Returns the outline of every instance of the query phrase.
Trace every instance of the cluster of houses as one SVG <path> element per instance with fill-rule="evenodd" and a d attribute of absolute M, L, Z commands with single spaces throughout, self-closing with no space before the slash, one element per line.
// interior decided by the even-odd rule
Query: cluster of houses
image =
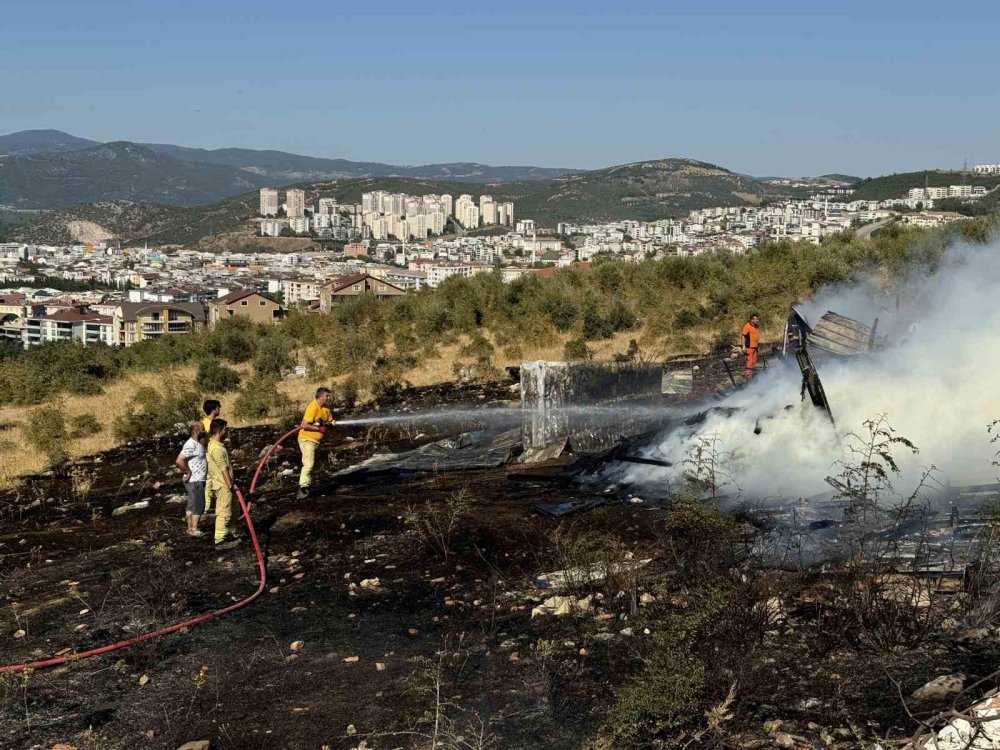
<path fill-rule="evenodd" d="M 231 291 L 209 300 L 206 305 L 198 301 L 111 299 L 112 295 L 97 292 L 63 293 L 56 290 L 23 288 L 0 293 L 0 339 L 17 343 L 24 347 L 60 341 L 128 347 L 168 335 L 187 334 L 211 328 L 228 319 L 243 318 L 255 323 L 273 323 L 284 319 L 287 306 L 275 296 L 253 288 Z M 346 299 L 363 295 L 385 298 L 407 294 L 406 290 L 366 273 L 358 273 L 315 282 L 314 297 L 304 301 L 302 306 L 320 312 L 328 312 Z"/>

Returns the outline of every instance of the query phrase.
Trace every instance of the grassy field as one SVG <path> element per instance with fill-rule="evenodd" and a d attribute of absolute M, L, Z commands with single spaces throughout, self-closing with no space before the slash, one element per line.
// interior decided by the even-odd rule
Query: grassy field
<path fill-rule="evenodd" d="M 89 436 L 71 441 L 69 451 L 72 459 L 97 453 L 122 444 L 114 435 L 115 420 L 127 411 L 137 390 L 146 387 L 159 388 L 166 382 L 191 382 L 195 376 L 195 367 L 183 365 L 161 373 L 137 372 L 108 384 L 101 394 L 60 399 L 69 424 L 83 415 L 94 415 L 102 430 Z M 0 490 L 12 487 L 20 477 L 42 471 L 45 467 L 45 457 L 25 441 L 23 426 L 33 417 L 34 409 L 8 405 L 0 408 L 0 440 L 4 441 L 4 450 L 0 452 Z M 456 343 L 439 347 L 438 356 L 404 373 L 404 381 L 414 386 L 427 386 L 455 380 L 454 363 L 459 358 L 459 352 L 468 342 L 468 337 L 461 337 Z M 318 382 L 315 377 L 284 379 L 278 386 L 291 400 L 301 409 L 311 400 Z M 592 347 L 597 360 L 609 360 L 616 353 L 626 350 L 630 338 L 636 337 L 637 331 L 626 334 L 619 334 Z M 563 349 L 567 335 L 545 345 L 525 348 L 525 360 L 540 359 L 558 360 L 563 358 Z M 223 405 L 222 414 L 236 427 L 267 423 L 271 420 L 243 420 L 233 416 L 238 391 L 217 396 Z M 521 360 L 498 357 L 497 368 L 521 364 Z M 361 401 L 369 400 L 372 394 L 362 385 L 360 392 Z M 322 382 L 336 386 L 345 378 L 325 378 Z M 249 365 L 240 365 L 235 368 L 245 376 L 249 375 Z"/>

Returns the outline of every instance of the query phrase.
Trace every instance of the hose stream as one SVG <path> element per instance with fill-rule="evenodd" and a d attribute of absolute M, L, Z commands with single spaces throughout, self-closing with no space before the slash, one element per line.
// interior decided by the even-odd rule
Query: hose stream
<path fill-rule="evenodd" d="M 240 504 L 254 550 L 258 567 L 259 581 L 256 590 L 244 599 L 221 609 L 201 615 L 179 623 L 111 644 L 81 652 L 75 652 L 47 659 L 4 666 L 0 666 L 0 673 L 22 672 L 62 665 L 108 653 L 186 629 L 240 609 L 250 604 L 262 594 L 266 584 L 266 566 L 262 550 L 250 514 L 250 505 L 239 488 L 234 485 L 235 495 Z M 296 427 L 284 435 L 270 447 L 258 464 L 251 483 L 248 494 L 252 496 L 255 491 L 257 482 L 264 465 L 286 439 L 299 431 L 302 427 Z"/>

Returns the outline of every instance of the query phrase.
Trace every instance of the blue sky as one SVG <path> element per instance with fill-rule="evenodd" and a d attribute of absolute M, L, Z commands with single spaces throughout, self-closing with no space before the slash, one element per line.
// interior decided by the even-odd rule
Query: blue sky
<path fill-rule="evenodd" d="M 31 128 L 56 128 L 98 140 L 122 139 L 206 147 L 272 148 L 313 155 L 408 164 L 455 161 L 591 168 L 651 158 L 686 155 L 754 175 L 865 174 L 1000 161 L 1000 69 L 996 53 L 1000 3 L 971 0 L 963 3 L 874 1 L 833 3 L 661 0 L 657 2 L 473 2 L 258 2 L 254 0 L 190 0 L 102 1 L 7 0 L 2 11 L 3 64 L 0 68 L 0 133 Z"/>

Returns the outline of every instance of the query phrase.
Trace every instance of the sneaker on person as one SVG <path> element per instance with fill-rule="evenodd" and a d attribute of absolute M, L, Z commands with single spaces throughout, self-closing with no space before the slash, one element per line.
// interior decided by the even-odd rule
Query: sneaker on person
<path fill-rule="evenodd" d="M 308 488 L 304 487 L 300 487 L 297 492 L 296 499 L 302 500 L 308 498 L 310 493 Z"/>
<path fill-rule="evenodd" d="M 196 529 L 188 532 L 188 535 L 192 537 L 201 537 L 205 535 L 205 532 L 202 531 L 198 529 Z"/>
<path fill-rule="evenodd" d="M 228 550 L 233 549 L 239 546 L 242 541 L 239 539 L 229 538 L 219 542 L 215 542 L 215 550 Z"/>

